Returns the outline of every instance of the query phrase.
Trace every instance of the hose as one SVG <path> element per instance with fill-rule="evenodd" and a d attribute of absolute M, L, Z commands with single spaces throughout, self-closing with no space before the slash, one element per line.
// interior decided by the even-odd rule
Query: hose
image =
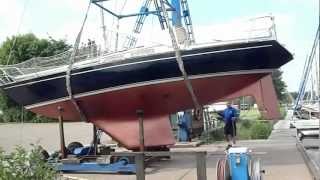
<path fill-rule="evenodd" d="M 217 165 L 216 170 L 217 180 L 230 180 L 230 170 L 228 162 L 226 158 L 222 159 L 219 159 Z"/>

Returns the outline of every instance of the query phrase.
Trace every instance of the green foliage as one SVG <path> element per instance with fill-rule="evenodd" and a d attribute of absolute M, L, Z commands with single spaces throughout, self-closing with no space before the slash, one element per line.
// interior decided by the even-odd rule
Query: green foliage
<path fill-rule="evenodd" d="M 64 42 L 66 41 L 60 40 L 55 40 L 51 38 L 49 40 L 47 39 L 40 39 L 38 38 L 34 35 L 30 33 L 28 34 L 21 35 L 10 37 L 12 38 L 7 38 L 5 42 L 1 45 L 0 50 L 0 63 L 5 65 L 6 64 L 15 64 L 30 59 L 34 57 L 43 57 L 55 55 L 65 51 L 71 47 Z M 11 50 L 11 54 L 10 59 L 8 59 L 10 52 Z M 13 42 L 16 41 L 15 43 Z"/>
<path fill-rule="evenodd" d="M 285 119 L 287 114 L 287 111 L 285 107 L 281 106 L 280 105 L 279 109 L 281 116 L 280 120 L 281 119 Z"/>
<path fill-rule="evenodd" d="M 241 123 L 240 123 L 242 127 L 247 128 L 245 129 L 249 129 L 252 125 L 252 121 L 247 119 L 241 120 Z"/>
<path fill-rule="evenodd" d="M 238 139 L 244 140 L 251 139 L 252 139 L 251 136 L 251 128 L 253 124 L 253 123 L 257 121 L 257 119 L 240 119 L 237 125 L 237 133 Z"/>
<path fill-rule="evenodd" d="M 298 92 L 290 92 L 291 95 L 293 99 L 296 99 L 298 95 Z M 293 102 L 292 101 L 292 103 L 293 103 Z"/>
<path fill-rule="evenodd" d="M 267 139 L 269 136 L 272 130 L 272 125 L 270 123 L 256 122 L 255 122 L 250 129 L 251 129 L 250 133 L 250 137 L 253 139 Z"/>
<path fill-rule="evenodd" d="M 240 111 L 240 119 L 243 120 L 258 120 L 262 119 L 262 117 L 259 111 L 260 110 L 255 109 L 251 109 L 247 111 Z"/>
<path fill-rule="evenodd" d="M 237 138 L 241 140 L 258 139 L 267 139 L 271 133 L 272 131 L 272 125 L 268 122 L 263 121 L 256 119 L 240 119 L 237 123 Z M 224 129 L 222 126 L 221 128 L 215 129 L 211 131 L 205 133 L 201 136 L 201 140 L 207 143 L 211 143 L 224 140 Z"/>
<path fill-rule="evenodd" d="M 0 180 L 52 180 L 56 179 L 56 171 L 44 161 L 41 154 L 42 148 L 38 146 L 34 146 L 30 153 L 21 147 L 17 147 L 15 151 L 7 155 L 2 151 L 0 151 Z"/>
<path fill-rule="evenodd" d="M 247 140 L 252 139 L 251 136 L 251 129 L 249 128 L 245 128 L 245 127 L 240 125 L 240 126 L 237 127 L 237 138 L 240 140 Z"/>
<path fill-rule="evenodd" d="M 0 64 L 6 65 L 11 64 L 19 63 L 25 61 L 34 57 L 42 57 L 55 55 L 65 51 L 71 47 L 62 40 L 46 39 L 39 39 L 34 35 L 30 33 L 30 34 L 19 35 L 15 37 L 7 38 L 6 41 L 1 44 L 0 49 Z M 0 122 L 19 122 L 22 120 L 26 122 L 46 122 L 50 121 L 50 119 L 38 116 L 31 112 L 26 111 L 22 109 L 19 105 L 12 100 L 2 91 L 0 91 L 0 108 L 3 113 L 0 118 Z"/>
<path fill-rule="evenodd" d="M 282 79 L 282 74 L 283 72 L 279 70 L 275 70 L 272 74 L 272 78 L 275 89 L 278 99 L 282 102 L 287 102 L 288 100 L 287 93 L 286 95 L 287 90 L 286 89 L 287 87 L 285 83 Z"/>
<path fill-rule="evenodd" d="M 221 128 L 214 129 L 208 132 L 203 132 L 203 133 L 200 138 L 203 142 L 210 143 L 217 141 L 221 141 L 224 140 L 225 136 L 224 138 L 224 129 L 223 127 Z"/>

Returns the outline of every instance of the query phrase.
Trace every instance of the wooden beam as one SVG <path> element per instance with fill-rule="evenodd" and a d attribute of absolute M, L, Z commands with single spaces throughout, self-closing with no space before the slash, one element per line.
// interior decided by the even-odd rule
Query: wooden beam
<path fill-rule="evenodd" d="M 136 113 L 138 117 L 139 121 L 139 137 L 140 147 L 140 151 L 143 152 L 144 150 L 144 145 L 145 147 L 144 140 L 144 129 L 143 116 L 144 114 L 143 110 L 137 110 Z"/>
<path fill-rule="evenodd" d="M 62 156 L 62 158 L 66 158 L 66 150 L 65 141 L 64 134 L 63 119 L 62 113 L 63 111 L 62 107 L 58 106 L 59 118 L 58 117 L 59 121 L 59 125 L 60 141 L 60 148 Z"/>

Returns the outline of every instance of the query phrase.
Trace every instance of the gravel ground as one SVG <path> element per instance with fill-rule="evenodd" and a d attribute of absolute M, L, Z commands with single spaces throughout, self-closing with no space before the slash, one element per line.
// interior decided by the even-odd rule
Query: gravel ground
<path fill-rule="evenodd" d="M 60 148 L 59 133 L 59 123 L 24 123 L 22 124 L 0 124 L 0 146 L 4 151 L 9 152 L 13 151 L 16 146 L 21 146 L 27 149 L 31 148 L 30 143 L 41 145 L 49 152 L 52 152 Z M 92 140 L 92 135 L 93 129 L 90 123 L 77 122 L 75 123 L 64 123 L 66 145 L 71 142 L 76 141 L 80 142 L 83 144 L 90 144 Z M 110 143 L 111 140 L 108 136 L 104 135 L 102 137 L 102 143 Z"/>

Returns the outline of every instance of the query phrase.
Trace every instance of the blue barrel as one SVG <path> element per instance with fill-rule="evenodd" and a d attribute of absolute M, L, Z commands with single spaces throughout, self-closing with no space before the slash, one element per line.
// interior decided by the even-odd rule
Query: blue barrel
<path fill-rule="evenodd" d="M 232 148 L 229 150 L 228 157 L 231 174 L 232 180 L 249 180 L 249 169 L 248 169 L 250 160 L 250 156 L 247 152 L 247 149 Z"/>

